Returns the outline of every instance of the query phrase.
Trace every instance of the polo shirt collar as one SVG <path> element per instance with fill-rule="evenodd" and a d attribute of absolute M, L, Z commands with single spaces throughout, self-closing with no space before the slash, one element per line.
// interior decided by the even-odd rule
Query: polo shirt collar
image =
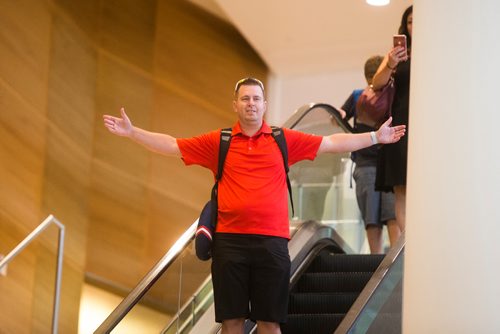
<path fill-rule="evenodd" d="M 261 127 L 258 132 L 254 135 L 254 137 L 259 135 L 262 133 L 267 134 L 271 134 L 272 132 L 272 130 L 270 126 L 264 121 Z M 241 127 L 239 121 L 233 126 L 232 131 L 232 136 L 239 135 L 243 135 Z"/>

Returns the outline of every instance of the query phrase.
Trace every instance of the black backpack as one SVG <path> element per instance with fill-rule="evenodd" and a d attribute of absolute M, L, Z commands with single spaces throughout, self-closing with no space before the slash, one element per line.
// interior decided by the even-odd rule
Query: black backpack
<path fill-rule="evenodd" d="M 211 192 L 211 199 L 205 205 L 200 215 L 198 222 L 195 239 L 195 248 L 197 257 L 201 260 L 205 261 L 211 259 L 211 251 L 213 238 L 217 222 L 218 204 L 217 205 L 218 191 L 218 183 L 222 176 L 224 163 L 229 149 L 231 138 L 232 128 L 226 128 L 221 130 L 220 139 L 219 157 L 218 162 L 218 171 L 216 175 L 216 181 Z M 291 204 L 292 212 L 294 214 L 294 209 L 292 197 L 292 191 L 290 181 L 288 175 L 289 170 L 288 165 L 288 154 L 286 142 L 282 129 L 278 127 L 272 126 L 272 135 L 276 142 L 282 154 Z"/>

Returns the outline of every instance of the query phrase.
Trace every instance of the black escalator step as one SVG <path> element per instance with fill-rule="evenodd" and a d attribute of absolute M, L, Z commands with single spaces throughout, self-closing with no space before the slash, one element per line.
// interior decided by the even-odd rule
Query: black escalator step
<path fill-rule="evenodd" d="M 298 283 L 296 292 L 322 292 L 326 293 L 343 292 L 361 292 L 373 274 L 370 272 L 348 272 L 350 273 L 341 272 L 339 273 L 306 273 L 302 275 Z"/>
<path fill-rule="evenodd" d="M 308 334 L 312 333 L 317 334 L 332 334 L 346 314 L 296 314 L 294 315 L 289 315 L 286 323 L 281 325 L 282 334 Z"/>
<path fill-rule="evenodd" d="M 345 313 L 349 310 L 359 294 L 350 292 L 352 293 L 291 293 L 289 301 L 289 314 L 310 313 Z"/>
<path fill-rule="evenodd" d="M 344 272 L 351 271 L 357 271 L 362 272 L 375 271 L 384 257 L 384 255 L 376 255 L 362 254 L 354 255 L 338 254 L 325 250 L 320 253 L 310 265 L 307 271 L 310 272 L 321 272 L 344 271 Z"/>

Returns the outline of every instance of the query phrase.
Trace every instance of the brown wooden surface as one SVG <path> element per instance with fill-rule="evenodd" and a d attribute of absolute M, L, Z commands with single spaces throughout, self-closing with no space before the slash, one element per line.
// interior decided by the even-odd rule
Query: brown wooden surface
<path fill-rule="evenodd" d="M 102 126 L 102 113 L 116 114 L 123 105 L 135 125 L 182 137 L 232 125 L 236 118 L 231 108 L 232 90 L 237 79 L 250 75 L 265 79 L 268 69 L 234 28 L 182 0 L 73 0 L 26 0 L 0 1 L 0 176 L 0 254 L 8 253 L 51 212 L 66 226 L 66 237 L 59 332 L 77 333 L 80 292 L 86 272 L 110 284 L 130 290 L 195 219 L 208 197 L 212 183 L 212 173 L 199 167 L 185 167 L 181 160 L 154 155 L 128 140 L 110 135 Z M 49 332 L 50 328 L 57 234 L 55 227 L 51 227 L 39 240 L 30 246 L 9 265 L 7 277 L 0 277 L 0 322 L 2 331 L 16 333 Z M 175 289 L 168 284 L 177 284 L 177 279 L 169 278 L 163 287 L 154 289 L 148 298 L 159 301 L 161 310 L 173 311 L 177 304 Z M 183 268 L 185 278 L 195 283 L 197 270 L 208 271 L 208 264 L 186 259 Z M 187 283 L 182 295 L 188 295 L 197 285 Z"/>

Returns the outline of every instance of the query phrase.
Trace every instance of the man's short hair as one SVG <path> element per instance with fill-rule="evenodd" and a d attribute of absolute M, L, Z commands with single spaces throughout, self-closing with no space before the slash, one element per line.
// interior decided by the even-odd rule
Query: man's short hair
<path fill-rule="evenodd" d="M 238 81 L 235 86 L 234 95 L 236 97 L 239 91 L 240 87 L 244 85 L 251 86 L 258 86 L 262 89 L 263 95 L 265 95 L 265 91 L 263 83 L 258 79 L 251 77 L 246 77 L 248 78 L 244 78 Z"/>
<path fill-rule="evenodd" d="M 367 59 L 368 60 L 365 62 L 364 71 L 365 78 L 369 84 L 372 80 L 383 59 L 383 57 L 379 55 L 375 55 Z"/>

